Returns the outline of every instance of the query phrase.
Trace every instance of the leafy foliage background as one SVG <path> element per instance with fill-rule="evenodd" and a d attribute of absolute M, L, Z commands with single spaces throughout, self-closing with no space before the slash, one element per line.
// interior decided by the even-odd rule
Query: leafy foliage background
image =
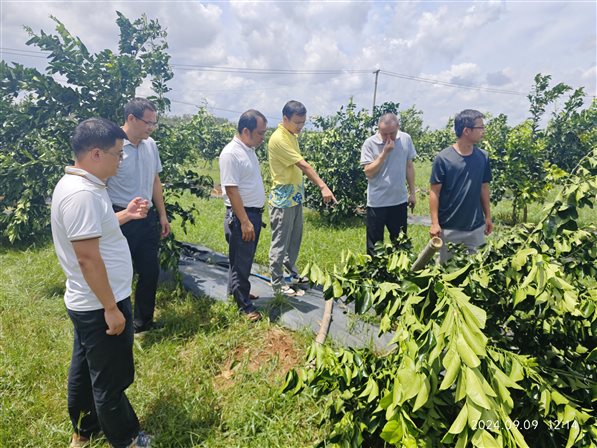
<path fill-rule="evenodd" d="M 304 270 L 313 283 L 322 285 L 326 299 L 354 303 L 356 313 L 374 313 L 380 320 L 380 333 L 393 332 L 393 347 L 385 355 L 366 350 L 340 349 L 314 344 L 308 356 L 308 367 L 288 373 L 284 392 L 309 393 L 326 400 L 326 419 L 334 424 L 333 432 L 319 446 L 337 447 L 386 446 L 425 447 L 447 446 L 466 447 L 588 447 L 597 445 L 595 404 L 597 391 L 597 226 L 577 227 L 578 207 L 594 207 L 597 196 L 597 149 L 588 154 L 574 176 L 568 177 L 565 188 L 553 204 L 547 205 L 539 224 L 517 226 L 473 256 L 462 252 L 444 265 L 433 265 L 415 273 L 410 269 L 415 258 L 407 239 L 379 248 L 376 256 L 347 253 L 335 272 L 325 272 L 312 263 Z"/>

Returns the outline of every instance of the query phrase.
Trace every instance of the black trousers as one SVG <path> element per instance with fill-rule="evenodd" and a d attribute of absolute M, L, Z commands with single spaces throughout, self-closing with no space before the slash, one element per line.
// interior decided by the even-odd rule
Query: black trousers
<path fill-rule="evenodd" d="M 224 221 L 224 226 L 225 238 L 229 245 L 229 268 L 228 291 L 234 298 L 240 310 L 246 313 L 254 312 L 256 309 L 249 297 L 251 284 L 249 278 L 262 226 L 262 214 L 258 209 L 246 208 L 247 214 L 254 227 L 255 233 L 255 241 L 243 241 L 240 221 L 233 213 L 231 209 L 227 210 Z"/>
<path fill-rule="evenodd" d="M 155 306 L 157 286 L 160 269 L 158 255 L 160 232 L 157 213 L 153 207 L 145 219 L 132 220 L 120 227 L 128 242 L 134 269 L 138 276 L 134 297 L 134 328 L 144 328 L 153 322 Z"/>
<path fill-rule="evenodd" d="M 126 319 L 125 331 L 117 336 L 106 335 L 107 328 L 103 309 L 83 312 L 67 310 L 68 314 L 74 325 L 74 343 L 68 379 L 68 411 L 75 432 L 85 437 L 89 437 L 103 431 L 110 444 L 116 448 L 127 447 L 139 431 L 139 421 L 125 393 L 126 388 L 134 381 L 133 339 L 134 335 L 130 297 L 116 304 Z"/>
<path fill-rule="evenodd" d="M 384 231 L 387 226 L 391 240 L 395 239 L 401 231 L 406 233 L 407 229 L 407 202 L 395 206 L 383 207 L 367 207 L 366 238 L 367 253 L 372 256 L 374 252 L 374 247 L 376 243 L 384 240 Z"/>

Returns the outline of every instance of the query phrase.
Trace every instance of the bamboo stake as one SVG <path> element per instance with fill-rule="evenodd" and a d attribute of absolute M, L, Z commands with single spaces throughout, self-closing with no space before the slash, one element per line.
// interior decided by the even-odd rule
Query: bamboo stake
<path fill-rule="evenodd" d="M 333 305 L 334 299 L 330 299 L 326 301 L 323 315 L 319 331 L 315 340 L 319 345 L 324 343 L 328 333 L 331 321 L 332 315 Z"/>
<path fill-rule="evenodd" d="M 440 250 L 443 245 L 442 239 L 436 236 L 436 237 L 431 238 L 427 245 L 419 255 L 417 259 L 413 264 L 411 269 L 414 272 L 421 270 L 433 257 L 438 250 Z"/>

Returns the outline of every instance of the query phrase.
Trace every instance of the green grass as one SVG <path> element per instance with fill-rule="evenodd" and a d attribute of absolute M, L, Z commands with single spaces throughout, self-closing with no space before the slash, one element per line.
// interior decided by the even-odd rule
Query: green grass
<path fill-rule="evenodd" d="M 286 331 L 269 322 L 251 324 L 240 318 L 234 304 L 213 301 L 208 298 L 176 293 L 172 288 L 165 286 L 159 290 L 157 314 L 166 324 L 164 329 L 138 340 L 135 345 L 137 376 L 128 393 L 145 429 L 157 436 L 157 447 L 307 447 L 322 439 L 328 427 L 318 425 L 322 406 L 303 393 L 299 398 L 278 395 L 286 370 L 301 363 L 312 334 Z M 29 248 L 0 248 L 0 440 L 0 447 L 47 447 L 66 446 L 71 432 L 66 407 L 66 382 L 72 342 L 72 326 L 63 306 L 64 279 L 49 241 L 42 241 Z M 365 248 L 365 228 L 363 219 L 355 218 L 333 228 L 313 213 L 307 211 L 299 267 L 311 261 L 327 269 L 338 263 L 342 251 L 364 252 Z M 223 253 L 228 252 L 223 233 L 224 207 L 221 199 L 194 199 L 186 197 L 187 204 L 195 200 L 201 212 L 195 225 L 185 234 L 175 220 L 173 227 L 179 239 L 206 246 Z M 417 162 L 416 181 L 418 197 L 415 215 L 428 216 L 428 183 L 430 164 Z M 270 235 L 269 227 L 262 232 L 256 258 L 257 263 L 267 267 Z M 427 227 L 413 225 L 408 228 L 416 252 L 428 241 Z M 511 205 L 506 200 L 493 208 L 498 233 L 505 224 Z M 579 222 L 595 222 L 593 210 L 581 210 Z M 217 164 L 201 168 L 201 174 L 209 174 L 218 182 Z M 529 216 L 536 220 L 541 206 L 531 205 Z M 104 448 L 109 445 L 101 438 L 91 446 Z M 547 199 L 552 199 L 557 192 L 551 192 Z"/>
<path fill-rule="evenodd" d="M 319 407 L 307 396 L 291 397 L 278 395 L 287 369 L 302 362 L 305 350 L 313 337 L 305 333 L 289 332 L 267 322 L 250 324 L 239 316 L 235 305 L 176 293 L 164 286 L 158 294 L 158 316 L 166 325 L 164 329 L 135 340 L 136 378 L 128 393 L 144 427 L 156 436 L 156 447 L 274 447 L 309 446 L 322 437 L 325 427 L 318 427 Z M 72 326 L 63 306 L 64 279 L 50 243 L 41 247 L 24 250 L 5 250 L 0 255 L 0 355 L 0 447 L 49 447 L 66 446 L 71 433 L 66 406 L 66 382 L 72 342 Z M 100 438 L 92 447 L 108 447 L 106 441 Z"/>

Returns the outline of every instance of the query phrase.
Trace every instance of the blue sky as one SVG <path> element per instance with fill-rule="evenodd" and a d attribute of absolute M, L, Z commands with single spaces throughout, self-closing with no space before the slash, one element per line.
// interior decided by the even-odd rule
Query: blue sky
<path fill-rule="evenodd" d="M 132 20 L 145 13 L 168 29 L 168 41 L 173 64 L 263 69 L 318 70 L 363 70 L 363 73 L 278 75 L 226 73 L 176 69 L 171 84 L 172 113 L 192 113 L 202 104 L 215 114 L 236 121 L 240 112 L 250 108 L 258 108 L 273 121 L 278 121 L 283 104 L 291 98 L 303 101 L 311 114 L 323 115 L 332 114 L 352 96 L 359 107 L 371 108 L 375 69 L 423 79 L 419 81 L 380 74 L 376 102 L 397 101 L 404 108 L 415 106 L 423 111 L 425 124 L 433 128 L 442 127 L 450 116 L 465 108 L 475 108 L 495 115 L 505 112 L 513 125 L 528 116 L 527 94 L 537 73 L 551 74 L 554 83 L 564 82 L 574 87 L 585 87 L 588 102 L 596 93 L 596 35 L 597 1 L 536 1 L 514 2 L 492 1 L 390 1 L 382 2 L 328 1 L 192 2 L 188 1 L 116 2 L 105 1 L 47 2 L 1 0 L 1 58 L 43 68 L 44 59 L 12 54 L 14 49 L 33 49 L 24 45 L 28 37 L 21 25 L 48 32 L 55 30 L 49 15 L 56 16 L 93 51 L 117 47 L 116 9 Z M 451 87 L 444 83 L 466 84 L 483 90 Z M 495 89 L 519 94 L 489 92 L 482 89 Z M 143 85 L 137 93 L 142 96 L 149 93 Z M 432 84 L 429 80 L 439 80 L 444 85 Z"/>

